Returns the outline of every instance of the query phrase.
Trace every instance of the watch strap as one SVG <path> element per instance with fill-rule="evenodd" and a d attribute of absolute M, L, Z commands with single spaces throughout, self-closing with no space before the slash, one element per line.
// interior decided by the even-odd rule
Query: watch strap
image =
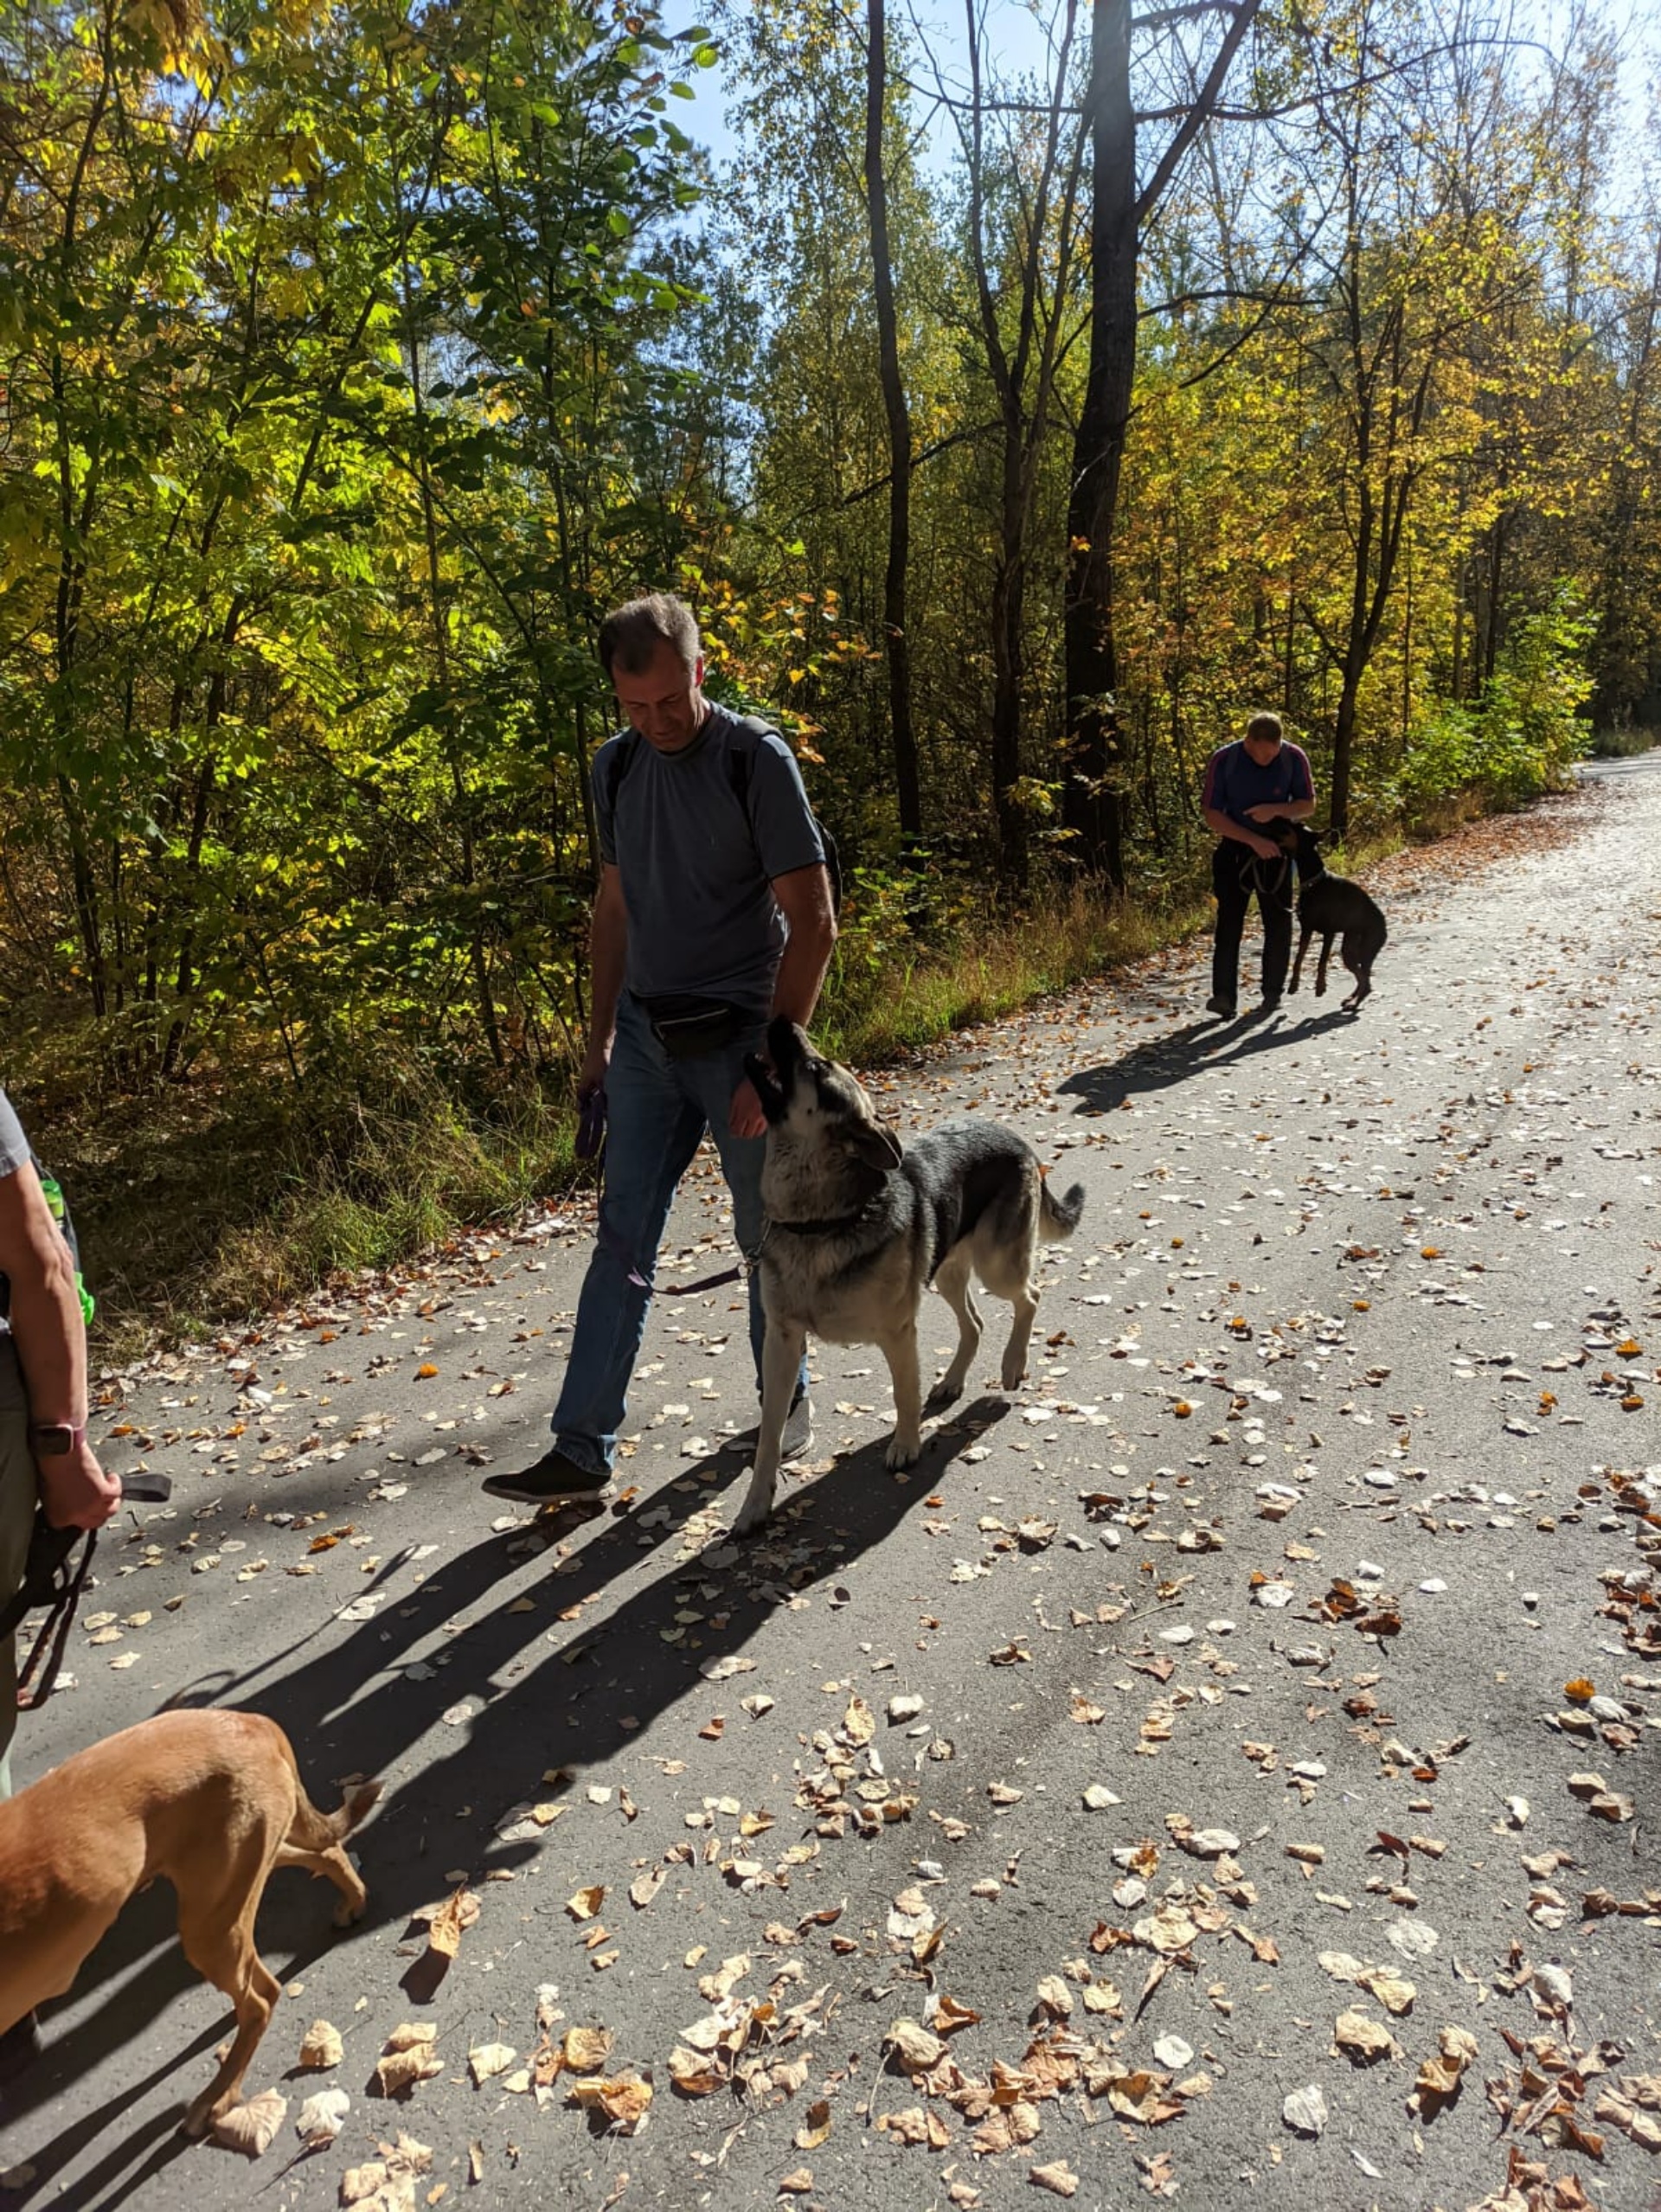
<path fill-rule="evenodd" d="M 31 1450 L 51 1457 L 66 1456 L 84 1441 L 87 1433 L 87 1424 L 36 1424 L 29 1425 L 28 1437 Z"/>

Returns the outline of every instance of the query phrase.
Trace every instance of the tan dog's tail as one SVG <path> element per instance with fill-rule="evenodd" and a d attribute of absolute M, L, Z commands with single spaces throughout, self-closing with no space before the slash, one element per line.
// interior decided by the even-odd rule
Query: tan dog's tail
<path fill-rule="evenodd" d="M 277 1729 L 282 1754 L 294 1779 L 295 1809 L 285 1843 L 292 1849 L 319 1854 L 338 1846 L 365 1818 L 382 1793 L 383 1785 L 378 1779 L 351 1786 L 340 1807 L 333 1814 L 324 1815 L 311 1803 L 300 1778 L 292 1747 L 285 1733 Z"/>
<path fill-rule="evenodd" d="M 297 1788 L 296 1811 L 287 1840 L 291 1845 L 317 1853 L 341 1843 L 368 1816 L 382 1792 L 383 1785 L 377 1779 L 353 1786 L 335 1813 L 324 1815 L 311 1805 L 302 1788 Z"/>

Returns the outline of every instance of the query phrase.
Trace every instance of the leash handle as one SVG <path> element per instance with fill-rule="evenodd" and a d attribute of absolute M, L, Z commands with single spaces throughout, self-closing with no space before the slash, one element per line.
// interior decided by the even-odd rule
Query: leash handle
<path fill-rule="evenodd" d="M 87 1531 L 85 1546 L 72 1580 L 53 1605 L 17 1680 L 16 1701 L 19 1710 L 35 1710 L 42 1706 L 53 1693 L 66 1653 L 67 1645 L 96 1548 L 97 1531 Z M 32 1689 L 29 1684 L 44 1654 L 47 1662 Z"/>

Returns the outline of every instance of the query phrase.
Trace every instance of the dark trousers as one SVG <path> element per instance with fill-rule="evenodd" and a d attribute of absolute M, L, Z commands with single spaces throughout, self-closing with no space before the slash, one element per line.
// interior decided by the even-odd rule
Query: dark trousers
<path fill-rule="evenodd" d="M 1283 994 L 1291 955 L 1293 909 L 1294 875 L 1290 860 L 1260 861 L 1238 842 L 1227 839 L 1218 843 L 1213 856 L 1212 875 L 1217 912 L 1212 967 L 1212 995 L 1232 1003 L 1237 1001 L 1239 959 L 1244 925 L 1253 894 L 1257 896 L 1263 927 L 1261 978 L 1264 999 L 1277 999 Z"/>

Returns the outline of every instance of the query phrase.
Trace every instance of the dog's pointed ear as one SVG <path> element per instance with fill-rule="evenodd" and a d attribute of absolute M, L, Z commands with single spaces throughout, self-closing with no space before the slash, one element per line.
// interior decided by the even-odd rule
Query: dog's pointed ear
<path fill-rule="evenodd" d="M 899 1167 L 903 1156 L 900 1141 L 889 1127 L 872 1118 L 850 1129 L 848 1136 L 850 1150 L 863 1164 L 881 1172 L 887 1173 Z"/>

